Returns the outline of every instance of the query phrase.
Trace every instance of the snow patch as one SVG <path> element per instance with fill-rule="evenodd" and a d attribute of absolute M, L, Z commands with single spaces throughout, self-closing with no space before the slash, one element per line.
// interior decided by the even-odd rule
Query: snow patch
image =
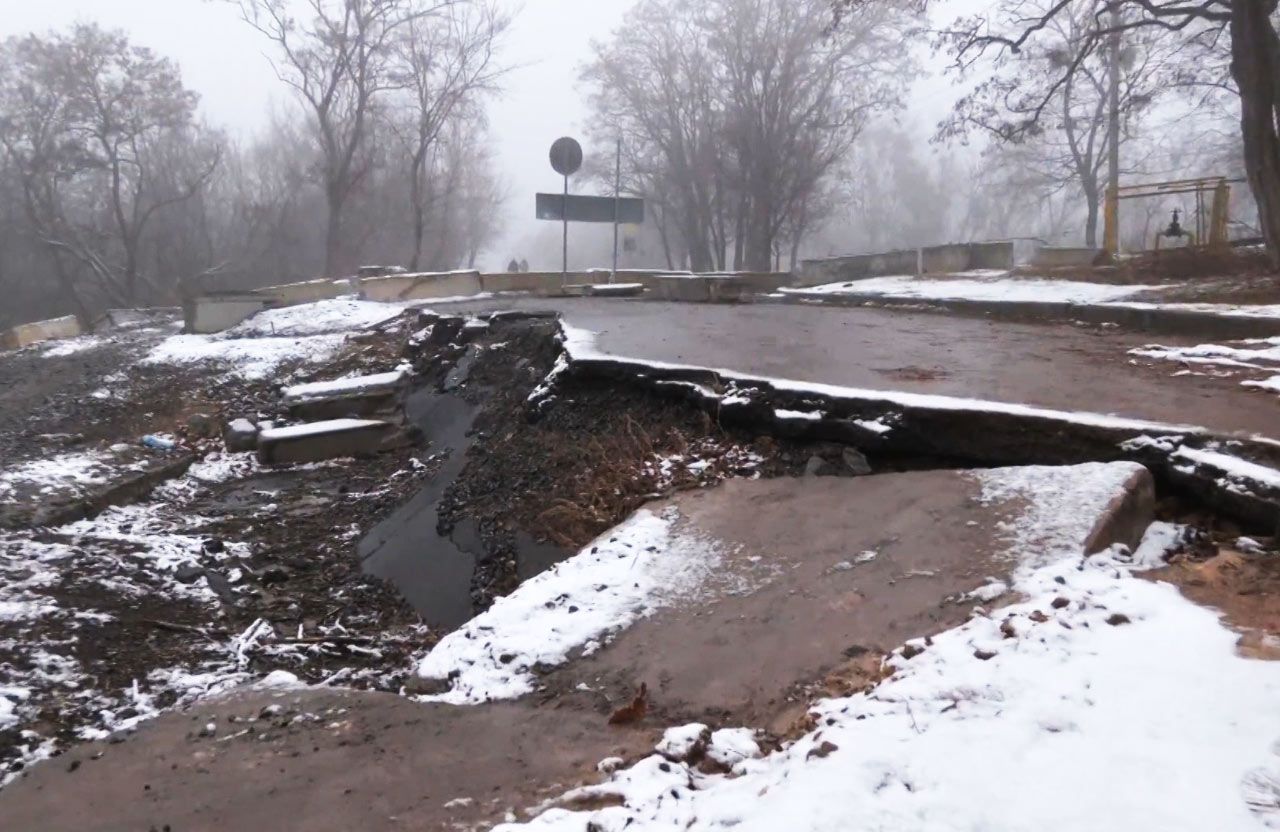
<path fill-rule="evenodd" d="M 814 832 L 845 829 L 1075 832 L 1082 829 L 1252 830 L 1272 816 L 1280 763 L 1280 663 L 1245 660 L 1235 654 L 1236 634 L 1222 625 L 1216 612 L 1190 603 L 1172 586 L 1141 580 L 1118 550 L 1083 559 L 1083 538 L 1096 516 L 1077 516 L 1131 476 L 1132 465 L 1059 468 L 1056 483 L 1047 471 L 982 475 L 991 499 L 1015 499 L 1006 545 L 1019 563 L 1014 588 L 1028 600 L 1001 609 L 999 617 L 979 616 L 938 636 L 913 659 L 894 659 L 895 675 L 869 692 L 819 702 L 811 709 L 820 727 L 774 754 L 737 763 L 732 776 L 707 775 L 656 754 L 614 774 L 604 783 L 570 792 L 575 796 L 611 796 L 623 804 L 584 813 L 552 808 L 525 825 L 506 824 L 498 830 L 641 832 L 669 829 Z M 1139 551 L 1155 551 L 1167 543 L 1170 529 L 1158 526 Z"/>
<path fill-rule="evenodd" d="M 416 672 L 424 679 L 451 680 L 451 691 L 424 699 L 455 704 L 473 704 L 517 697 L 534 690 L 534 665 L 555 665 L 566 661 L 575 649 L 608 642 L 613 634 L 638 619 L 649 616 L 661 608 L 697 599 L 722 560 L 715 544 L 680 534 L 675 528 L 677 516 L 672 509 L 659 515 L 642 508 L 624 523 L 592 542 L 575 556 L 521 585 L 514 593 L 498 600 L 489 610 L 443 639 L 420 663 Z"/>

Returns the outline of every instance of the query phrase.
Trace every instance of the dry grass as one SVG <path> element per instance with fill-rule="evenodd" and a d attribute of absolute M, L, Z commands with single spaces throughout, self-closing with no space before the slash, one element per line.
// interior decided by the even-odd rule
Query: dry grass
<path fill-rule="evenodd" d="M 679 431 L 671 427 L 658 440 L 628 414 L 613 435 L 591 437 L 583 444 L 570 447 L 552 437 L 554 444 L 547 448 L 548 468 L 575 472 L 559 479 L 557 493 L 534 521 L 534 531 L 562 546 L 573 548 L 582 546 L 650 500 L 694 483 L 694 478 L 686 473 L 667 484 L 653 461 L 662 456 L 687 453 L 690 441 Z"/>

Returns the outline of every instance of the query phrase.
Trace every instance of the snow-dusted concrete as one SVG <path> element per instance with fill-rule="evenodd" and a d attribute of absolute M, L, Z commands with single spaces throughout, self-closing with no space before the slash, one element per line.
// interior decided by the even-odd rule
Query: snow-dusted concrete
<path fill-rule="evenodd" d="M 1175 588 L 1142 580 L 1136 572 L 1158 562 L 1178 530 L 1158 523 L 1135 553 L 1120 548 L 1086 559 L 1080 545 L 1097 511 L 1129 472 L 1124 464 L 1068 468 L 1012 469 L 975 474 L 988 502 L 1024 504 L 1006 520 L 1004 547 L 1018 562 L 1012 585 L 1024 600 L 992 612 L 979 612 L 962 625 L 918 645 L 924 652 L 892 660 L 893 677 L 867 693 L 818 701 L 812 709 L 818 727 L 775 754 L 737 761 L 730 776 L 704 774 L 673 758 L 671 745 L 689 732 L 668 733 L 656 754 L 608 777 L 604 783 L 570 792 L 568 805 L 606 805 L 592 812 L 553 808 L 526 825 L 500 825 L 501 830 L 752 830 L 1063 830 L 1255 830 L 1276 826 L 1280 775 L 1280 664 L 1246 660 L 1235 654 L 1236 637 L 1213 612 L 1185 600 Z"/>
<path fill-rule="evenodd" d="M 288 387 L 282 391 L 282 400 L 288 405 L 325 400 L 385 393 L 395 390 L 409 375 L 408 366 L 389 372 L 363 376 L 358 376 L 323 382 L 318 382 Z"/>
<path fill-rule="evenodd" d="M 789 686 L 818 676 L 852 644 L 890 644 L 963 618 L 963 607 L 945 608 L 947 598 L 960 598 L 999 581 L 1006 586 L 1014 563 L 995 557 L 1007 518 L 1022 510 L 1026 495 L 1016 476 L 1033 477 L 1042 503 L 1079 519 L 1064 531 L 1053 516 L 1034 518 L 1040 529 L 1020 529 L 1022 537 L 1044 533 L 1044 544 L 1086 551 L 1119 540 L 1135 542 L 1151 518 L 1153 499 L 1149 474 L 1138 465 L 1121 465 L 1052 469 L 1008 469 L 1003 493 L 984 488 L 972 475 L 947 470 L 846 479 L 814 478 L 736 481 L 650 505 L 551 571 L 530 580 L 485 613 L 444 638 L 418 666 L 419 675 L 451 686 L 434 700 L 466 705 L 522 696 L 542 686 L 548 669 L 565 664 L 573 677 L 592 687 L 595 679 L 665 680 L 653 696 L 668 707 L 764 714 L 775 710 Z M 763 680 L 751 668 L 762 662 L 772 669 Z M 788 519 L 808 514 L 801 532 Z M 744 653 L 754 655 L 754 665 L 739 662 Z"/>

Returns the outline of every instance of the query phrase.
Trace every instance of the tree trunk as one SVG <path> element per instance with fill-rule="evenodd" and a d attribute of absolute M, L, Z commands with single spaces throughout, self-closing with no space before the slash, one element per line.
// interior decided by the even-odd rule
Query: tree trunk
<path fill-rule="evenodd" d="M 751 216 L 748 225 L 745 253 L 745 270 L 752 272 L 769 272 L 772 266 L 774 242 L 771 228 L 770 211 L 764 200 L 752 200 Z"/>
<path fill-rule="evenodd" d="M 1230 25 L 1232 48 L 1231 71 L 1240 92 L 1242 133 L 1246 173 L 1259 211 L 1259 221 L 1273 269 L 1280 270 L 1280 136 L 1277 132 L 1277 110 L 1280 105 L 1277 73 L 1280 69 L 1280 41 L 1269 17 L 1270 4 L 1262 0 L 1234 0 Z"/>
<path fill-rule="evenodd" d="M 1087 212 L 1084 231 L 1085 244 L 1086 248 L 1097 248 L 1097 228 L 1099 217 L 1099 197 L 1096 184 L 1092 185 L 1086 178 L 1082 183 L 1082 188 L 1086 202 Z"/>
<path fill-rule="evenodd" d="M 326 236 L 325 265 L 324 269 L 326 277 L 341 277 L 340 270 L 344 268 L 342 235 L 343 229 L 343 214 L 345 195 L 339 187 L 331 184 L 326 190 L 328 213 Z"/>
<path fill-rule="evenodd" d="M 410 171 L 411 198 L 413 213 L 413 240 L 412 255 L 408 268 L 411 273 L 415 273 L 419 271 L 425 233 L 425 210 L 422 181 L 422 172 L 425 162 L 425 154 L 424 149 L 420 148 L 413 158 Z"/>

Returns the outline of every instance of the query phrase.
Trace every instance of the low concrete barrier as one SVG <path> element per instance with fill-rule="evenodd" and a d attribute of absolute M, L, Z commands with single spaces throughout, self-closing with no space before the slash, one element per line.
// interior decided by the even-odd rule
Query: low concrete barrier
<path fill-rule="evenodd" d="M 951 244 L 873 254 L 856 255 L 803 261 L 795 282 L 796 286 L 811 286 L 877 277 L 897 275 L 914 275 L 921 270 L 926 274 L 946 274 L 979 269 L 1012 269 L 1015 264 L 1015 244 L 1010 241 Z"/>
<path fill-rule="evenodd" d="M 318 279 L 310 281 L 267 287 L 259 290 L 255 293 L 275 298 L 277 306 L 290 306 L 337 298 L 343 295 L 354 294 L 358 291 L 357 286 L 352 279 L 333 280 L 329 279 Z"/>
<path fill-rule="evenodd" d="M 1092 324 L 1111 324 L 1130 330 L 1160 334 L 1231 340 L 1280 336 L 1280 318 L 1260 316 L 1232 315 L 1204 311 L 1123 304 L 1076 304 L 1067 302 L 995 301 L 960 299 L 936 299 L 887 296 L 876 294 L 834 294 L 811 292 L 787 293 L 784 303 L 804 303 L 837 306 L 900 308 L 926 312 L 942 312 L 1016 322 L 1080 322 Z"/>
<path fill-rule="evenodd" d="M 1055 247 L 1045 246 L 1039 248 L 1029 262 L 1029 267 L 1038 268 L 1086 267 L 1093 265 L 1101 252 L 1101 249 L 1077 247 Z"/>
<path fill-rule="evenodd" d="M 969 255 L 967 270 L 987 269 L 994 270 L 1005 270 L 1013 268 L 1017 260 L 1014 241 L 998 241 L 996 242 L 973 243 L 967 244 Z"/>
<path fill-rule="evenodd" d="M 480 272 L 474 270 L 444 273 L 427 273 L 395 275 L 360 280 L 362 297 L 373 301 L 390 302 L 476 295 L 483 291 Z"/>
<path fill-rule="evenodd" d="M 84 333 L 78 318 L 72 316 L 18 325 L 0 334 L 0 345 L 7 349 L 16 349 L 50 340 L 75 337 Z"/>
<path fill-rule="evenodd" d="M 267 293 L 231 293 L 211 295 L 188 299 L 183 305 L 185 333 L 210 334 L 221 332 L 233 327 L 265 309 L 280 305 L 276 298 Z"/>

